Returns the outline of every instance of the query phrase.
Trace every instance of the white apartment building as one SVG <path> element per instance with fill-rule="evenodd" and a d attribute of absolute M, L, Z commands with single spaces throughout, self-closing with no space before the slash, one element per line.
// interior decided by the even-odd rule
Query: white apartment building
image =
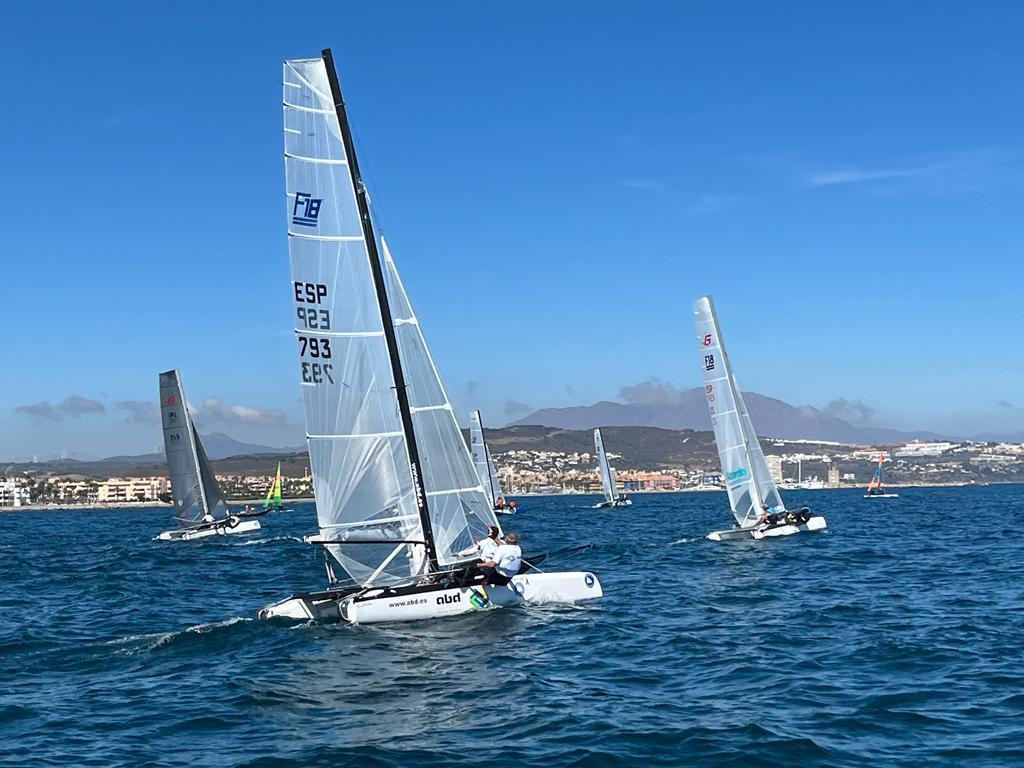
<path fill-rule="evenodd" d="M 956 448 L 960 444 L 949 442 L 919 442 L 915 441 L 907 444 L 894 452 L 895 457 L 900 457 L 904 458 L 926 456 L 939 456 L 944 452 Z"/>
<path fill-rule="evenodd" d="M 0 506 L 18 507 L 30 505 L 31 501 L 28 489 L 20 484 L 15 480 L 0 480 Z"/>
<path fill-rule="evenodd" d="M 97 493 L 97 501 L 102 502 L 153 501 L 158 499 L 159 495 L 170 491 L 170 485 L 167 478 L 112 478 L 98 484 Z"/>

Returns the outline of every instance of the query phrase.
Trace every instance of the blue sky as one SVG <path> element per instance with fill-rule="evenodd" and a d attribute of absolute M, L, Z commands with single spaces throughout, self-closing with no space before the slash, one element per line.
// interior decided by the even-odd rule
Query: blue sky
<path fill-rule="evenodd" d="M 409 3 L 9 5 L 0 32 L 0 141 L 5 150 L 0 198 L 4 363 L 0 377 L 0 458 L 68 451 L 99 455 L 152 449 L 161 439 L 144 406 L 155 401 L 157 371 L 180 367 L 202 429 L 273 444 L 297 444 L 304 433 L 291 331 L 283 191 L 280 61 L 334 48 L 367 182 L 446 384 L 460 411 L 479 406 L 493 425 L 535 408 L 616 399 L 622 387 L 653 379 L 683 388 L 699 383 L 689 304 L 712 291 L 742 386 L 798 404 L 860 401 L 875 424 L 965 433 L 1024 430 L 1024 355 L 1021 351 L 1024 224 L 1024 58 L 1018 41 L 1024 12 L 1016 3 L 921 4 L 605 3 Z"/>

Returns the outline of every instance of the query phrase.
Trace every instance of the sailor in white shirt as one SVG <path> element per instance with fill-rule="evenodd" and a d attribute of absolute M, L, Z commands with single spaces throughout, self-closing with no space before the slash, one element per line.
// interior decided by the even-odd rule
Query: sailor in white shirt
<path fill-rule="evenodd" d="M 502 541 L 500 537 L 500 529 L 496 526 L 489 526 L 487 537 L 478 542 L 476 551 L 479 560 L 484 561 L 489 561 L 493 559 L 495 551 Z"/>
<path fill-rule="evenodd" d="M 522 551 L 518 544 L 519 539 L 518 534 L 509 531 L 504 538 L 504 543 L 497 546 L 492 557 L 479 565 L 486 575 L 486 582 L 492 585 L 501 586 L 509 584 L 512 577 L 518 574 L 522 564 Z"/>

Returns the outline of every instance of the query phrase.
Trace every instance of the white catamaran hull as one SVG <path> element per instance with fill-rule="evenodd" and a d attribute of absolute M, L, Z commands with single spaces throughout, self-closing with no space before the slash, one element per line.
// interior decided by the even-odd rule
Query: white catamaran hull
<path fill-rule="evenodd" d="M 899 493 L 877 493 L 873 494 L 867 493 L 869 494 L 864 494 L 864 498 L 895 498 L 899 497 Z"/>
<path fill-rule="evenodd" d="M 156 538 L 160 540 L 190 540 L 223 535 L 230 535 L 251 533 L 262 528 L 259 520 L 241 520 L 233 527 L 226 523 L 224 523 L 202 528 L 188 528 L 178 529 L 161 532 Z"/>
<path fill-rule="evenodd" d="M 587 572 L 540 573 L 515 576 L 508 586 L 437 587 L 404 593 L 400 590 L 376 589 L 339 598 L 329 596 L 319 599 L 314 595 L 294 597 L 265 607 L 258 612 L 258 619 L 273 619 L 329 621 L 340 620 L 361 624 L 412 621 L 447 617 L 518 604 L 570 604 L 603 597 L 602 585 L 594 574 Z"/>
<path fill-rule="evenodd" d="M 714 531 L 708 534 L 706 538 L 713 541 L 718 541 L 740 539 L 751 539 L 756 540 L 773 537 L 788 536 L 798 533 L 824 530 L 828 527 L 825 518 L 821 516 L 815 516 L 808 519 L 806 523 L 800 524 L 789 524 L 785 523 L 765 528 L 757 526 L 745 528 L 736 528 L 720 531 Z"/>
<path fill-rule="evenodd" d="M 608 501 L 602 502 L 595 505 L 591 508 L 598 509 L 605 509 L 627 507 L 632 505 L 632 501 L 629 499 L 624 499 L 626 500 Z"/>

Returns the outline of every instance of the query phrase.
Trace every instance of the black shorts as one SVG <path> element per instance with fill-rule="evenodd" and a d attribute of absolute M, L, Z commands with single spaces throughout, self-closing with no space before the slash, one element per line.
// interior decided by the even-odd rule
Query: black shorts
<path fill-rule="evenodd" d="M 511 582 L 511 578 L 498 573 L 495 567 L 491 566 L 483 569 L 486 577 L 489 584 L 496 586 L 503 586 L 507 585 Z"/>

